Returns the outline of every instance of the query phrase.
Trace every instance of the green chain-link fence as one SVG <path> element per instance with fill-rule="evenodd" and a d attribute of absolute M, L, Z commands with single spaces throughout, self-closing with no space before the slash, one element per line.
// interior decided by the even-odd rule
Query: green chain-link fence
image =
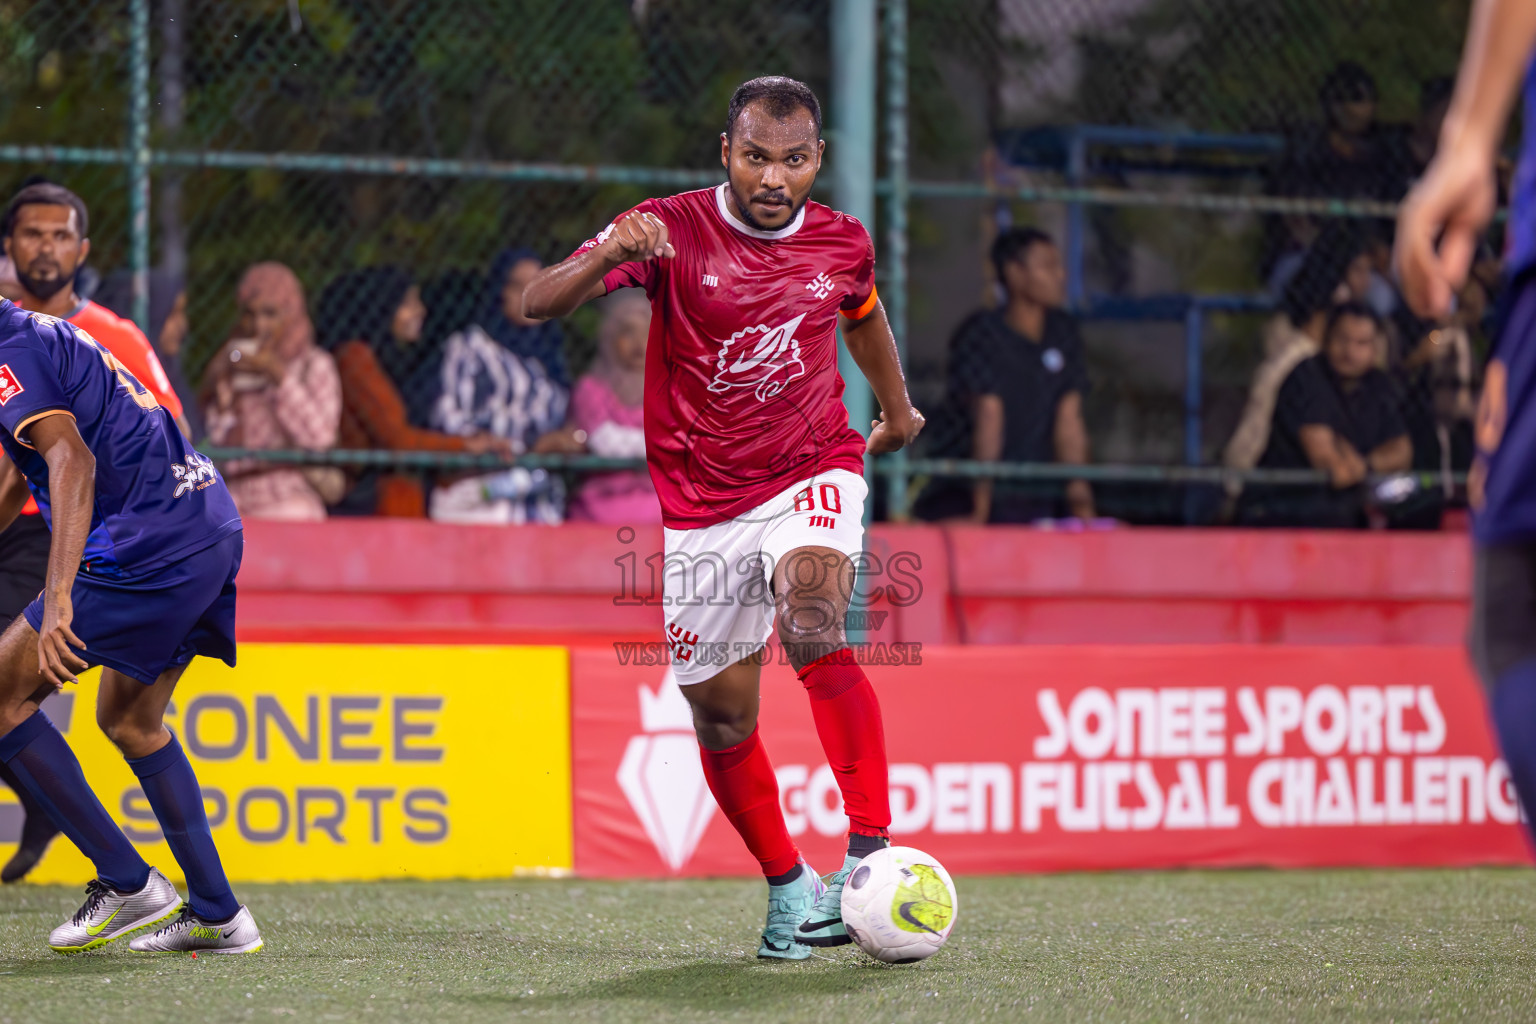
<path fill-rule="evenodd" d="M 877 116 L 881 290 L 905 348 L 916 400 L 933 415 L 928 438 L 880 492 L 887 513 L 899 514 L 931 484 L 931 458 L 969 458 L 974 424 L 954 382 L 959 374 L 950 340 L 968 315 L 999 300 L 986 253 L 1000 229 L 1028 223 L 1050 231 L 1063 257 L 1066 298 L 1081 322 L 1088 388 L 1083 410 L 1094 461 L 1139 468 L 1095 473 L 1101 511 L 1144 521 L 1213 519 L 1216 485 L 1196 501 L 1190 478 L 1212 477 L 1240 414 L 1273 310 L 1347 283 L 1327 267 L 1298 270 L 1320 239 L 1373 261 L 1379 289 L 1389 213 L 1419 168 L 1459 45 L 1467 4 L 1398 0 L 888 0 L 879 5 Z M 317 314 L 327 285 L 360 266 L 401 266 L 422 286 L 428 308 L 422 353 L 485 311 L 488 269 L 499 251 L 520 246 L 557 260 L 637 200 L 718 181 L 718 137 L 729 92 L 748 76 L 778 72 L 806 79 L 831 107 L 829 162 L 839 160 L 834 80 L 850 58 L 831 41 L 849 0 L 796 0 L 770 8 L 727 0 L 403 2 L 383 0 L 57 0 L 0 4 L 0 189 L 40 173 L 75 188 L 92 205 L 92 270 L 103 276 L 137 268 L 186 287 L 190 328 L 180 356 L 192 378 L 237 329 L 236 281 L 257 260 L 280 260 L 297 273 Z M 1419 355 L 1428 328 L 1397 317 L 1384 359 L 1416 421 L 1415 468 L 1460 470 L 1458 377 Z M 573 379 L 593 358 L 599 314 L 587 311 L 563 325 L 562 354 Z M 107 288 L 153 332 L 147 274 L 136 305 Z M 1051 416 L 1054 407 L 1024 403 L 1014 417 Z M 405 396 L 422 428 L 431 404 Z M 1060 470 L 1021 468 L 1013 476 L 1060 476 Z M 1153 466 L 1184 465 L 1177 483 Z M 1464 323 L 1475 350 L 1482 325 Z"/>

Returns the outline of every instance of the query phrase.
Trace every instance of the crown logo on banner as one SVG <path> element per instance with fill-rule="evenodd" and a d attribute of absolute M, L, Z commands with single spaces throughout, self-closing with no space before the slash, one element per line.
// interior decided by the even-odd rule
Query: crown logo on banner
<path fill-rule="evenodd" d="M 673 872 L 679 871 L 692 856 L 716 808 L 703 775 L 689 706 L 670 668 L 654 692 L 642 683 L 638 688 L 642 733 L 630 738 L 617 774 L 617 782 L 659 854 Z"/>

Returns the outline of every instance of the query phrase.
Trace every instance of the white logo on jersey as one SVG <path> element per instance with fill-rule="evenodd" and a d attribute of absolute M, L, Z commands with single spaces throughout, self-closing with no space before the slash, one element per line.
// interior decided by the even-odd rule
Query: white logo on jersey
<path fill-rule="evenodd" d="M 616 222 L 612 222 L 594 238 L 584 243 L 578 251 L 585 252 L 589 251 L 604 243 L 616 228 Z"/>
<path fill-rule="evenodd" d="M 704 274 L 702 277 L 702 284 L 707 287 L 716 287 L 719 283 L 719 279 L 717 275 Z"/>
<path fill-rule="evenodd" d="M 800 355 L 800 346 L 794 335 L 806 314 L 802 313 L 784 324 L 771 329 L 763 325 L 742 329 L 721 344 L 717 359 L 717 371 L 708 389 L 713 392 L 723 392 L 732 388 L 751 387 L 758 401 L 765 401 L 779 394 L 789 382 L 805 374 L 806 370 Z M 750 343 L 750 351 L 744 351 Z"/>
<path fill-rule="evenodd" d="M 170 468 L 174 477 L 178 482 L 172 498 L 178 498 L 194 490 L 199 490 L 217 480 L 217 473 L 211 460 L 197 452 L 189 452 L 185 465 L 173 463 Z"/>
<path fill-rule="evenodd" d="M 8 364 L 0 364 L 0 406 L 4 405 L 12 398 L 26 390 L 22 385 Z"/>
<path fill-rule="evenodd" d="M 823 271 L 812 281 L 805 286 L 807 290 L 811 290 L 818 300 L 824 299 L 831 293 L 835 286 L 832 279 Z"/>

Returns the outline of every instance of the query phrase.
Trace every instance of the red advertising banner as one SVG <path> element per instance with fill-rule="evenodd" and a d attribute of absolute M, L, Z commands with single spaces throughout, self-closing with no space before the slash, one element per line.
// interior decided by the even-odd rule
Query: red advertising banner
<path fill-rule="evenodd" d="M 1197 866 L 1457 865 L 1530 863 L 1513 790 L 1487 730 L 1482 696 L 1460 650 L 1448 647 L 1228 646 L 922 647 L 919 664 L 866 666 L 882 700 L 891 766 L 893 835 L 938 857 L 955 873 Z M 572 651 L 574 870 L 593 878 L 752 874 L 756 867 L 705 787 L 687 705 L 664 665 L 647 665 L 624 647 Z M 767 665 L 763 675 L 761 734 L 777 769 L 786 821 L 816 870 L 828 871 L 840 863 L 846 822 L 834 777 L 825 762 L 802 688 L 787 665 Z"/>

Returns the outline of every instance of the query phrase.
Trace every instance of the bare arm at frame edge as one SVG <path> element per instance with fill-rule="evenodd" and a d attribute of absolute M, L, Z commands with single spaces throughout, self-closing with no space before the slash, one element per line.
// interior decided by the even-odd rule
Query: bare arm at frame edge
<path fill-rule="evenodd" d="M 1536 4 L 1526 0 L 1476 0 L 1471 17 L 1460 72 L 1434 160 L 1417 186 L 1410 192 L 1399 215 L 1395 261 L 1406 300 L 1418 314 L 1440 318 L 1449 314 L 1454 293 L 1465 282 L 1480 233 L 1493 214 L 1497 196 L 1494 181 L 1494 159 L 1509 113 L 1536 41 Z"/>

